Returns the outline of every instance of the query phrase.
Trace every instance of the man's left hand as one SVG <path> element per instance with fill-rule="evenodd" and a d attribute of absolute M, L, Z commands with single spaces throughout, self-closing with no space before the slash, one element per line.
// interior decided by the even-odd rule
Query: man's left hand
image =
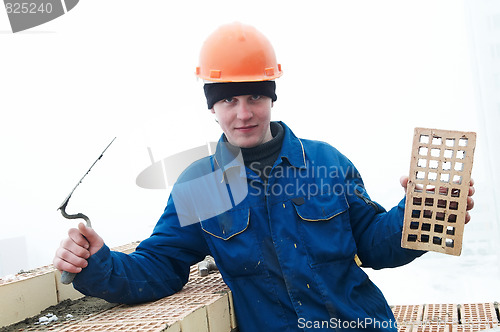
<path fill-rule="evenodd" d="M 472 179 L 471 179 L 468 193 L 467 202 L 467 207 L 466 209 L 467 213 L 465 218 L 465 222 L 466 224 L 470 221 L 471 217 L 468 211 L 472 209 L 474 206 L 474 201 L 472 197 L 470 196 L 473 196 L 475 192 L 474 184 L 474 180 Z M 408 181 L 408 176 L 402 176 L 400 179 L 400 183 L 406 193 Z"/>

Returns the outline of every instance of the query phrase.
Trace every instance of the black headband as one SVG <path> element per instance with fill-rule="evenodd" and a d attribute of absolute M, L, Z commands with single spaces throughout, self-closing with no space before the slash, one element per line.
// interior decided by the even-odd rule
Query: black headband
<path fill-rule="evenodd" d="M 242 82 L 206 83 L 204 86 L 204 90 L 207 101 L 208 108 L 211 109 L 216 102 L 231 97 L 243 95 L 261 95 L 270 97 L 272 101 L 276 101 L 277 97 L 275 93 L 276 85 L 274 81 L 258 81 L 256 82 Z"/>

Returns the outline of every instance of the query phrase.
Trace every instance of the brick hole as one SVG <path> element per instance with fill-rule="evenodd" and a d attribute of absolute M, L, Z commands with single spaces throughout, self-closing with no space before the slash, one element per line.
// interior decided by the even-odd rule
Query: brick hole
<path fill-rule="evenodd" d="M 428 219 L 432 218 L 432 211 L 430 210 L 424 210 L 423 216 L 424 218 L 428 218 Z"/>
<path fill-rule="evenodd" d="M 422 180 L 425 179 L 425 172 L 421 171 L 417 171 L 416 173 L 416 177 L 418 180 Z"/>
<path fill-rule="evenodd" d="M 417 240 L 417 235 L 413 234 L 409 234 L 408 237 L 408 241 L 411 242 L 416 242 Z"/>
<path fill-rule="evenodd" d="M 420 167 L 425 168 L 427 165 L 427 160 L 425 159 L 418 159 L 417 166 Z"/>
<path fill-rule="evenodd" d="M 460 197 L 460 189 L 454 188 L 451 191 L 451 197 Z"/>
<path fill-rule="evenodd" d="M 447 200 L 442 199 L 438 199 L 437 203 L 437 207 L 440 208 L 446 208 L 447 204 Z"/>
<path fill-rule="evenodd" d="M 423 144 L 428 144 L 429 142 L 429 136 L 427 135 L 420 135 L 420 139 L 419 142 Z"/>
<path fill-rule="evenodd" d="M 447 161 L 443 162 L 442 163 L 442 169 L 446 171 L 451 170 L 451 162 Z"/>
<path fill-rule="evenodd" d="M 466 138 L 460 138 L 459 141 L 458 145 L 461 146 L 467 146 L 468 144 L 468 139 Z"/>
<path fill-rule="evenodd" d="M 431 227 L 431 224 L 427 223 L 422 223 L 422 225 L 421 229 L 424 231 L 430 231 Z"/>
<path fill-rule="evenodd" d="M 427 185 L 426 188 L 426 193 L 429 194 L 434 194 L 435 192 L 435 186 L 433 185 Z"/>
<path fill-rule="evenodd" d="M 426 198 L 425 201 L 425 206 L 433 206 L 434 204 L 434 199 L 432 198 Z"/>
<path fill-rule="evenodd" d="M 434 145 L 441 145 L 442 143 L 442 138 L 437 136 L 433 136 L 432 143 Z"/>
<path fill-rule="evenodd" d="M 449 204 L 450 211 L 451 210 L 458 210 L 458 202 L 454 201 L 451 201 Z"/>
<path fill-rule="evenodd" d="M 445 144 L 448 147 L 453 147 L 455 144 L 455 139 L 453 138 L 448 138 L 450 139 L 446 139 Z"/>
<path fill-rule="evenodd" d="M 419 222 L 413 221 L 411 221 L 410 224 L 410 229 L 417 230 L 419 227 Z"/>
<path fill-rule="evenodd" d="M 450 179 L 450 174 L 446 173 L 442 173 L 440 176 L 440 181 L 445 183 L 449 183 Z"/>
<path fill-rule="evenodd" d="M 447 247 L 453 248 L 454 246 L 454 240 L 452 239 L 448 239 L 448 237 L 445 241 L 446 248 Z"/>
<path fill-rule="evenodd" d="M 434 232 L 439 233 L 443 233 L 443 229 L 444 229 L 443 225 L 437 224 L 435 224 L 434 227 Z"/>
<path fill-rule="evenodd" d="M 418 153 L 420 154 L 418 155 L 426 156 L 428 153 L 428 148 L 426 147 L 419 147 Z"/>
<path fill-rule="evenodd" d="M 436 212 L 436 220 L 440 221 L 444 221 L 445 219 L 445 213 L 443 212 Z"/>
<path fill-rule="evenodd" d="M 455 235 L 455 227 L 449 226 L 447 226 L 447 229 L 446 234 L 449 235 Z"/>
<path fill-rule="evenodd" d="M 462 184 L 462 176 L 456 175 L 454 175 L 453 178 L 453 183 L 458 184 Z"/>
<path fill-rule="evenodd" d="M 413 197 L 413 205 L 422 205 L 422 198 L 420 197 Z"/>
<path fill-rule="evenodd" d="M 434 236 L 433 239 L 433 244 L 437 245 L 441 245 L 442 243 L 442 238 Z"/>
<path fill-rule="evenodd" d="M 464 164 L 461 162 L 456 162 L 454 166 L 454 170 L 457 171 L 463 171 Z"/>
<path fill-rule="evenodd" d="M 436 148 L 432 148 L 431 151 L 431 156 L 434 157 L 440 157 L 441 151 L 441 150 Z"/>
<path fill-rule="evenodd" d="M 457 215 L 455 214 L 450 214 L 448 217 L 448 222 L 451 223 L 456 223 L 457 217 Z"/>
<path fill-rule="evenodd" d="M 437 169 L 439 165 L 439 162 L 436 160 L 430 160 L 429 163 L 429 168 L 433 169 Z"/>
<path fill-rule="evenodd" d="M 417 209 L 413 210 L 412 209 L 412 213 L 411 217 L 416 219 L 420 218 L 421 211 L 419 210 L 415 210 Z"/>
<path fill-rule="evenodd" d="M 421 234 L 421 242 L 427 243 L 429 242 L 429 238 L 430 239 L 428 234 Z"/>
<path fill-rule="evenodd" d="M 428 174 L 428 178 L 430 181 L 434 181 L 437 180 L 437 173 L 435 172 L 429 172 Z"/>
<path fill-rule="evenodd" d="M 447 196 L 448 194 L 449 189 L 445 187 L 440 187 L 439 190 L 439 194 Z"/>
<path fill-rule="evenodd" d="M 453 150 L 447 149 L 443 152 L 445 153 L 443 154 L 445 158 L 452 158 L 453 156 Z"/>
<path fill-rule="evenodd" d="M 456 158 L 459 159 L 463 159 L 465 158 L 466 152 L 463 150 L 458 150 L 456 154 Z"/>

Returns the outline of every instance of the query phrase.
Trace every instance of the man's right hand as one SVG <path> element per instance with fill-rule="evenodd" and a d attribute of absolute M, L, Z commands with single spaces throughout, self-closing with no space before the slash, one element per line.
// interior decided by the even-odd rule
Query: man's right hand
<path fill-rule="evenodd" d="M 64 239 L 57 250 L 53 262 L 54 266 L 60 271 L 66 271 L 72 273 L 79 273 L 88 265 L 87 260 L 89 257 L 101 249 L 104 244 L 103 239 L 91 228 L 86 226 L 82 223 L 80 223 L 77 228 L 79 229 L 73 228 L 68 231 L 68 238 Z"/>

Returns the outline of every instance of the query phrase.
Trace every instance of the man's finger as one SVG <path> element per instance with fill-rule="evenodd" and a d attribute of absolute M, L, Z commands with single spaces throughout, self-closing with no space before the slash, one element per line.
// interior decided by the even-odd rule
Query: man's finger
<path fill-rule="evenodd" d="M 400 183 L 401 185 L 405 190 L 406 191 L 408 183 L 408 178 L 409 180 L 408 176 L 401 176 L 400 179 Z"/>
<path fill-rule="evenodd" d="M 474 206 L 474 201 L 472 197 L 471 199 L 470 195 L 468 198 L 467 196 L 467 206 L 466 210 L 468 211 L 472 209 Z"/>
<path fill-rule="evenodd" d="M 475 188 L 472 186 L 470 186 L 469 189 L 468 196 L 473 196 L 475 192 Z"/>

